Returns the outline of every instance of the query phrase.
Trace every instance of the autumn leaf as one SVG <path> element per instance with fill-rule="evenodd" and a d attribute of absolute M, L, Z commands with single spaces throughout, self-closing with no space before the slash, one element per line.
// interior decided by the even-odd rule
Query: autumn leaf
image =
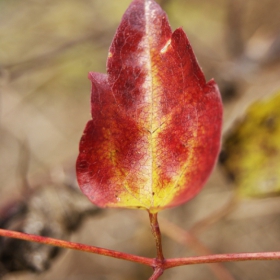
<path fill-rule="evenodd" d="M 280 194 L 280 110 L 280 91 L 272 97 L 268 99 L 256 102 L 249 107 L 243 119 L 238 122 L 227 135 L 225 141 L 221 161 L 227 173 L 234 181 L 237 187 L 236 190 L 239 196 L 248 197 L 265 197 Z"/>
<path fill-rule="evenodd" d="M 184 31 L 180 28 L 172 32 L 166 14 L 154 0 L 134 0 L 125 13 L 119 26 L 109 51 L 107 65 L 107 74 L 90 73 L 89 78 L 92 82 L 91 110 L 93 118 L 87 124 L 80 143 L 80 152 L 77 162 L 77 176 L 81 190 L 94 203 L 102 207 L 127 207 L 148 209 L 153 214 L 162 209 L 182 204 L 190 199 L 200 191 L 214 166 L 220 145 L 222 114 L 222 106 L 219 91 L 214 81 L 206 82 Z"/>

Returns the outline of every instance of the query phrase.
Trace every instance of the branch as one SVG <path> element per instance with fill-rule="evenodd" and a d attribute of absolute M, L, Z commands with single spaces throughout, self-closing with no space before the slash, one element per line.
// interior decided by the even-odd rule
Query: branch
<path fill-rule="evenodd" d="M 1 229 L 0 230 L 0 236 L 2 236 L 14 238 L 33 242 L 65 248 L 92 253 L 106 256 L 138 263 L 152 267 L 154 267 L 154 259 L 150 258 L 142 257 L 135 255 L 125 253 L 113 250 L 106 249 L 98 247 L 86 245 L 79 243 L 70 242 L 52 238 L 35 235 L 19 232 Z"/>
<path fill-rule="evenodd" d="M 197 264 L 214 263 L 228 262 L 237 261 L 261 260 L 280 260 L 280 252 L 259 252 L 255 253 L 243 253 L 223 254 L 211 255 L 195 257 L 182 258 L 166 259 L 164 268 L 167 269 L 174 267 L 185 265 Z"/>
<path fill-rule="evenodd" d="M 153 275 L 148 279 L 150 280 L 157 280 L 163 273 L 163 269 L 161 267 L 157 267 L 158 268 L 155 268 Z"/>
<path fill-rule="evenodd" d="M 166 259 L 161 262 L 157 259 L 148 258 L 107 249 L 71 242 L 56 239 L 34 235 L 17 232 L 8 230 L 0 229 L 0 236 L 2 236 L 14 238 L 29 241 L 65 248 L 77 250 L 106 256 L 125 260 L 138 263 L 149 266 L 155 268 L 154 272 L 150 279 L 150 280 L 154 280 L 158 279 L 164 270 L 178 266 L 188 265 L 195 264 L 216 263 L 236 261 L 261 260 L 280 260 L 280 252 L 269 252 L 247 253 L 222 254 L 202 256 L 197 257 L 179 258 Z"/>

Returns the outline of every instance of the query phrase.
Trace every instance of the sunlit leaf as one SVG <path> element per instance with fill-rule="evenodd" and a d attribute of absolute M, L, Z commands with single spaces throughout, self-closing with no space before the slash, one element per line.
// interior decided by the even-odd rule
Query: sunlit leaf
<path fill-rule="evenodd" d="M 238 123 L 227 137 L 224 144 L 224 149 L 222 158 L 222 162 L 226 170 L 236 183 L 238 193 L 243 196 L 266 196 L 280 194 L 280 92 L 278 94 L 267 100 L 255 103 L 249 107 L 243 120 Z"/>
<path fill-rule="evenodd" d="M 213 79 L 207 83 L 194 55 L 186 35 L 181 28 L 172 32 L 166 15 L 153 0 L 134 0 L 124 15 L 109 50 L 107 65 L 107 74 L 90 73 L 89 77 L 92 82 L 92 93 L 91 102 L 92 118 L 87 125 L 80 143 L 80 152 L 77 162 L 77 174 L 80 187 L 92 202 L 102 207 L 132 207 L 147 209 L 152 212 L 184 203 L 200 191 L 214 166 L 220 145 L 222 108 L 219 91 Z"/>

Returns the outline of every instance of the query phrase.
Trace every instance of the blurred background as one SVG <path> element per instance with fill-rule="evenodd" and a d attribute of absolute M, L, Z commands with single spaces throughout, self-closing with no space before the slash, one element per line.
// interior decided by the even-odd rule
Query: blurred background
<path fill-rule="evenodd" d="M 0 226 L 20 230 L 27 229 L 31 232 L 151 257 L 155 256 L 153 240 L 149 229 L 148 216 L 144 211 L 112 209 L 99 211 L 82 196 L 76 186 L 74 167 L 80 138 L 86 123 L 90 117 L 90 83 L 87 78 L 88 71 L 105 72 L 107 54 L 112 38 L 124 12 L 131 1 L 95 0 L 0 0 Z M 185 205 L 159 213 L 159 220 L 162 226 L 165 257 L 179 257 L 206 254 L 209 250 L 213 253 L 280 251 L 280 200 L 278 196 L 280 188 L 280 115 L 280 16 L 280 2 L 275 0 L 211 0 L 163 0 L 159 2 L 168 15 L 172 28 L 183 27 L 188 36 L 207 79 L 215 78 L 220 88 L 224 105 L 223 147 L 219 163 L 203 191 L 194 199 Z M 148 279 L 152 270 L 143 266 L 95 255 L 63 250 L 57 258 L 53 258 L 57 252 L 45 248 L 10 243 L 3 239 L 0 251 L 0 278 L 5 280 L 46 279 L 60 280 L 91 279 Z M 273 280 L 280 279 L 280 267 L 277 261 L 230 263 L 221 266 L 186 266 L 166 271 L 161 279 L 212 279 Z M 190 235 L 182 236 L 170 225 L 162 219 L 168 220 L 184 229 L 190 231 Z"/>

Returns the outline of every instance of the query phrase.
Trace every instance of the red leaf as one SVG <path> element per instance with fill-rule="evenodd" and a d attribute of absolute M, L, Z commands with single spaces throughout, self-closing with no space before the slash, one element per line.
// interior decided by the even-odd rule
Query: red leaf
<path fill-rule="evenodd" d="M 92 82 L 92 96 L 91 101 L 92 119 L 88 122 L 80 143 L 80 152 L 77 162 L 77 174 L 80 187 L 92 202 L 102 207 L 131 207 L 144 208 L 154 212 L 186 202 L 201 190 L 214 165 L 219 151 L 222 119 L 222 104 L 217 86 L 213 80 L 207 83 L 199 66 L 186 36 L 181 27 L 172 33 L 166 15 L 153 0 L 134 0 L 125 13 L 111 45 L 108 57 L 107 68 L 108 74 L 90 73 L 89 77 Z"/>

